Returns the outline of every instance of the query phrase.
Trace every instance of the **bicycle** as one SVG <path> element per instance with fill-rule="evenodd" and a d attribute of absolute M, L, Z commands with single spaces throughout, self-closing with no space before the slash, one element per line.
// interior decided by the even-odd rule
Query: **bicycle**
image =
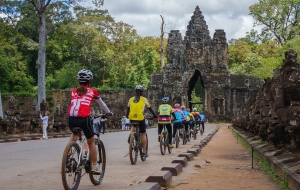
<path fill-rule="evenodd" d="M 204 133 L 203 128 L 200 120 L 199 125 L 200 136 L 201 135 L 203 135 L 203 131 Z"/>
<path fill-rule="evenodd" d="M 165 125 L 163 125 L 162 131 L 160 137 L 160 150 L 162 155 L 165 155 L 166 149 L 168 147 L 168 152 L 171 153 L 172 151 L 172 147 L 171 149 L 168 145 L 169 143 L 169 134 L 167 129 Z"/>
<path fill-rule="evenodd" d="M 73 128 L 73 131 L 77 134 L 79 138 L 78 138 L 77 142 L 69 142 L 65 147 L 62 159 L 61 172 L 63 185 L 66 190 L 76 190 L 78 187 L 82 176 L 88 173 L 91 181 L 94 185 L 99 185 L 102 181 L 104 177 L 105 170 L 106 164 L 106 159 L 105 148 L 103 143 L 100 139 L 100 135 L 96 134 L 97 138 L 95 138 L 95 144 L 97 148 L 97 161 L 102 169 L 102 173 L 100 174 L 93 173 L 91 170 L 91 164 L 89 158 L 89 149 L 85 152 L 83 149 L 83 144 L 86 143 L 86 139 L 81 128 Z M 86 172 L 82 174 L 83 170 Z"/>
<path fill-rule="evenodd" d="M 133 128 L 133 132 L 131 132 L 129 143 L 129 151 L 130 161 L 132 165 L 136 164 L 138 155 L 138 152 L 140 152 L 140 157 L 142 161 L 145 161 L 146 159 L 146 157 L 142 155 L 142 149 L 141 138 L 141 134 L 139 128 L 139 121 L 131 121 L 132 126 Z M 148 152 L 148 139 L 147 134 L 146 132 L 147 143 L 146 150 L 146 155 Z"/>
<path fill-rule="evenodd" d="M 175 147 L 178 148 L 180 140 L 179 135 L 179 131 L 178 126 L 177 124 L 176 131 L 174 139 L 175 143 Z M 173 131 L 174 129 L 174 122 L 173 124 Z"/>

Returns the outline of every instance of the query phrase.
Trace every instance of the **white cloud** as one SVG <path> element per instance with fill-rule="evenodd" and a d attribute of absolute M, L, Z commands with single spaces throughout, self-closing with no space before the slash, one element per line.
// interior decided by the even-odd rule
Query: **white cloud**
<path fill-rule="evenodd" d="M 191 0 L 105 0 L 103 8 L 108 10 L 112 17 L 114 17 L 116 21 L 122 21 L 131 25 L 136 29 L 138 34 L 142 36 L 159 36 L 160 32 L 160 24 L 161 20 L 160 15 L 163 13 L 166 25 L 166 32 L 168 32 L 172 29 L 179 29 L 184 37 L 186 28 L 197 5 L 198 5 L 202 13 L 210 31 L 211 37 L 216 29 L 225 29 L 227 40 L 244 37 L 248 31 L 252 30 L 254 21 L 249 14 L 249 6 L 250 6 L 258 2 L 258 0 L 211 0 L 207 1 Z M 254 28 L 258 30 L 260 28 Z"/>

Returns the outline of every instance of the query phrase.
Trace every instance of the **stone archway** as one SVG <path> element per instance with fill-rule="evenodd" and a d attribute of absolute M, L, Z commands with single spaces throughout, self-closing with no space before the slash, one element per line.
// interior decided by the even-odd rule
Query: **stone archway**
<path fill-rule="evenodd" d="M 167 57 L 168 63 L 163 69 L 161 73 L 153 73 L 151 77 L 151 81 L 148 87 L 148 97 L 151 102 L 160 102 L 161 97 L 165 96 L 169 96 L 171 100 L 170 104 L 179 103 L 191 107 L 191 92 L 195 87 L 197 80 L 201 79 L 201 85 L 205 91 L 203 96 L 204 114 L 212 121 L 229 121 L 234 113 L 238 109 L 248 100 L 244 97 L 248 96 L 256 90 L 262 83 L 259 78 L 239 75 L 230 75 L 228 68 L 228 46 L 224 30 L 220 29 L 216 29 L 212 39 L 210 36 L 209 31 L 201 11 L 199 7 L 197 6 L 191 19 L 187 26 L 186 36 L 182 37 L 179 30 L 171 30 L 169 34 L 167 49 Z"/>

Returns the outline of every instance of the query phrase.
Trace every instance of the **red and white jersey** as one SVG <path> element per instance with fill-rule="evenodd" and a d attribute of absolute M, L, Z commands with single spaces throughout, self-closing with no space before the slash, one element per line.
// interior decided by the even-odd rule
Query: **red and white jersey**
<path fill-rule="evenodd" d="M 68 109 L 68 115 L 74 117 L 89 117 L 90 115 L 90 109 L 94 98 L 95 99 L 99 99 L 100 97 L 99 93 L 94 89 L 92 88 L 87 87 L 87 92 L 85 95 L 81 96 L 80 97 L 77 93 L 77 89 L 76 88 L 72 90 L 70 96 L 71 100 L 71 104 L 69 108 Z"/>

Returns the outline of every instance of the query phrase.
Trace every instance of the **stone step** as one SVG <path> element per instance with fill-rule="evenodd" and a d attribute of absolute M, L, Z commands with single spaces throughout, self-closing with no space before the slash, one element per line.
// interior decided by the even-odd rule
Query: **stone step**
<path fill-rule="evenodd" d="M 23 137 L 22 136 L 21 141 L 25 141 L 32 140 L 32 137 Z"/>
<path fill-rule="evenodd" d="M 191 153 L 181 153 L 177 156 L 179 157 L 183 157 L 187 158 L 188 161 L 190 161 L 194 159 L 194 155 Z"/>
<path fill-rule="evenodd" d="M 145 182 L 141 183 L 133 188 L 132 190 L 161 190 L 161 187 L 158 183 L 154 182 Z"/>
<path fill-rule="evenodd" d="M 190 148 L 187 152 L 187 153 L 191 153 L 195 156 L 197 156 L 198 152 L 198 149 L 196 148 Z"/>
<path fill-rule="evenodd" d="M 186 166 L 188 162 L 187 158 L 183 157 L 176 157 L 176 159 L 175 157 L 171 163 L 180 163 L 184 168 Z"/>
<path fill-rule="evenodd" d="M 163 167 L 161 170 L 168 171 L 170 171 L 172 174 L 172 176 L 177 176 L 181 173 L 183 169 L 181 168 L 183 168 L 181 164 L 179 163 L 172 163 L 170 164 L 169 164 Z"/>
<path fill-rule="evenodd" d="M 161 187 L 170 187 L 172 179 L 172 173 L 169 171 L 157 171 L 153 173 L 146 179 L 146 182 L 154 182 L 158 183 Z"/>

